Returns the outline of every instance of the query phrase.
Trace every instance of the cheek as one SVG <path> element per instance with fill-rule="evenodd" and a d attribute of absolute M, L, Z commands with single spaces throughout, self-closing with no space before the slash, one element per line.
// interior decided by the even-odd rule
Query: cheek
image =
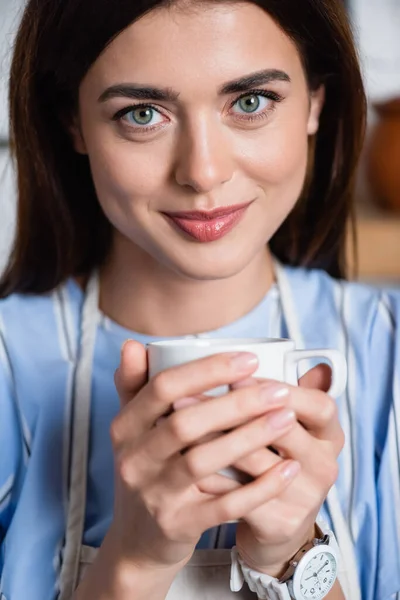
<path fill-rule="evenodd" d="M 168 172 L 169 166 L 167 158 L 170 154 L 170 150 L 164 144 L 140 144 L 129 142 L 118 137 L 114 134 L 99 128 L 95 131 L 87 131 L 85 139 L 93 178 L 99 200 L 106 213 L 113 213 L 117 211 L 125 215 L 130 214 L 141 207 L 150 204 L 153 198 L 157 198 L 159 190 L 168 178 Z"/>
<path fill-rule="evenodd" d="M 90 153 L 90 160 L 93 176 L 100 198 L 106 199 L 110 195 L 115 199 L 130 201 L 135 197 L 140 196 L 150 197 L 158 186 L 160 179 L 164 179 L 153 153 L 152 157 L 147 153 L 134 152 L 127 142 L 102 148 Z"/>
<path fill-rule="evenodd" d="M 254 179 L 263 190 L 267 196 L 273 200 L 275 194 L 279 194 L 279 200 L 294 203 L 300 194 L 303 186 L 307 167 L 308 151 L 308 145 L 307 124 L 305 116 L 299 116 L 299 118 L 275 124 L 262 133 L 256 143 L 248 147 L 248 151 L 245 155 L 246 165 L 246 170 L 249 176 Z"/>

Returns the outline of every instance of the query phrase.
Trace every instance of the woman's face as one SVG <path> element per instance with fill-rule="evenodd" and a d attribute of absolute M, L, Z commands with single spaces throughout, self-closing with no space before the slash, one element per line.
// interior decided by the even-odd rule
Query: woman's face
<path fill-rule="evenodd" d="M 310 96 L 299 54 L 294 44 L 265 12 L 253 3 L 208 3 L 192 8 L 158 9 L 136 22 L 116 38 L 92 67 L 81 85 L 79 126 L 74 133 L 76 150 L 88 154 L 99 200 L 106 215 L 115 228 L 116 239 L 129 240 L 165 267 L 194 280 L 220 279 L 238 274 L 264 253 L 266 244 L 291 211 L 302 190 L 307 164 L 308 136 L 316 133 L 323 91 Z"/>

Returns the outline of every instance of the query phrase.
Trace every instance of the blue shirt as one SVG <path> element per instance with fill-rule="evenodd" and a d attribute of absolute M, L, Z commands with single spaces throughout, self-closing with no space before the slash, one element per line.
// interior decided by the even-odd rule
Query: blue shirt
<path fill-rule="evenodd" d="M 0 551 L 1 592 L 7 600 L 54 600 L 57 596 L 66 518 L 69 478 L 69 446 L 71 431 L 71 402 L 79 339 L 83 293 L 72 280 L 50 294 L 36 297 L 15 295 L 0 302 Z M 286 269 L 307 348 L 330 347 L 345 352 L 349 367 L 349 387 L 337 403 L 347 445 L 339 458 L 340 472 L 337 485 L 343 511 L 349 523 L 357 554 L 363 600 L 390 600 L 400 591 L 400 488 L 399 465 L 400 392 L 396 374 L 400 368 L 400 335 L 398 325 L 400 317 L 400 299 L 361 285 L 333 281 L 324 272 Z M 119 402 L 113 383 L 114 372 L 118 365 L 121 345 L 129 337 L 146 344 L 157 339 L 128 331 L 102 315 L 96 338 L 93 375 L 85 531 L 83 544 L 99 548 L 111 521 L 113 502 L 113 458 L 109 432 L 110 423 L 119 410 Z M 275 286 L 256 308 L 235 323 L 203 335 L 211 337 L 288 337 L 278 290 Z M 224 527 L 204 533 L 198 548 L 230 547 L 234 544 L 235 526 Z M 330 523 L 330 513 L 325 508 L 323 516 Z"/>

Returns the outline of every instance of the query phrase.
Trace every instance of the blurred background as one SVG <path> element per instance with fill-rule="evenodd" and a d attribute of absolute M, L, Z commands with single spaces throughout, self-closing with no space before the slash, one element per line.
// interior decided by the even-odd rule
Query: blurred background
<path fill-rule="evenodd" d="M 400 34 L 400 0 L 345 0 L 359 49 L 369 101 L 369 114 L 368 133 L 358 179 L 357 227 L 358 239 L 357 245 L 360 279 L 384 285 L 400 286 Z M 0 270 L 4 267 L 14 233 L 16 194 L 13 171 L 8 148 L 9 133 L 7 119 L 7 82 L 13 41 L 25 0 L 0 0 Z"/>

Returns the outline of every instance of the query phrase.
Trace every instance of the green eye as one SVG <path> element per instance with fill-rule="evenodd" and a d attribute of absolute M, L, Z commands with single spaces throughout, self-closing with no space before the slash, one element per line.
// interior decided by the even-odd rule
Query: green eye
<path fill-rule="evenodd" d="M 244 96 L 238 100 L 238 105 L 241 111 L 245 113 L 251 113 L 255 112 L 259 109 L 261 104 L 260 100 L 260 96 L 252 94 L 253 95 Z"/>
<path fill-rule="evenodd" d="M 148 125 L 153 121 L 155 111 L 150 107 L 143 107 L 130 111 L 127 116 L 129 120 L 135 124 L 140 125 Z"/>

